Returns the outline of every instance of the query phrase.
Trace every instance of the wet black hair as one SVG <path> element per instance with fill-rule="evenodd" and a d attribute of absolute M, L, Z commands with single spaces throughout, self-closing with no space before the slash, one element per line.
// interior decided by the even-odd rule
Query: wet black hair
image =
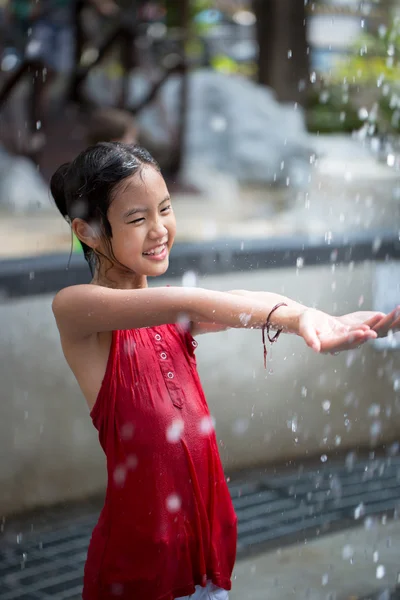
<path fill-rule="evenodd" d="M 61 165 L 53 175 L 50 184 L 50 189 L 56 205 L 63 217 L 71 224 L 75 218 L 80 218 L 89 223 L 100 225 L 100 232 L 107 244 L 108 258 L 117 263 L 112 250 L 111 240 L 112 236 L 112 229 L 107 216 L 108 209 L 120 184 L 126 179 L 140 172 L 144 165 L 150 165 L 160 173 L 160 168 L 157 162 L 146 149 L 136 145 L 125 144 L 118 142 L 101 142 L 82 151 L 72 162 Z M 80 241 L 86 259 L 93 275 L 97 255 L 89 246 Z"/>

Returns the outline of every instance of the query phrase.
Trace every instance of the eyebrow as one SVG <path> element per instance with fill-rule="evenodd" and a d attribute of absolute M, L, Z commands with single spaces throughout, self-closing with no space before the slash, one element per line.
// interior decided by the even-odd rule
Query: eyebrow
<path fill-rule="evenodd" d="M 140 213 L 144 213 L 148 212 L 148 208 L 139 207 L 135 207 L 124 213 L 123 218 L 127 218 L 135 214 Z M 164 203 L 171 200 L 170 196 L 168 195 L 159 203 L 158 208 Z"/>

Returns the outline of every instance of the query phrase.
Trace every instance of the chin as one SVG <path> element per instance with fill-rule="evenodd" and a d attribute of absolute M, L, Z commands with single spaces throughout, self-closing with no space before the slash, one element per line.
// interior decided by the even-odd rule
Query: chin
<path fill-rule="evenodd" d="M 159 264 L 156 264 L 151 268 L 146 269 L 146 273 L 145 274 L 149 277 L 155 277 L 160 276 L 166 273 L 169 267 L 169 261 L 167 260 Z"/>

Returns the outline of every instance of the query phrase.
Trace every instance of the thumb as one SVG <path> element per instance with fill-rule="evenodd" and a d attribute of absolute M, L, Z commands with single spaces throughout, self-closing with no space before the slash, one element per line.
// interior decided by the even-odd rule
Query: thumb
<path fill-rule="evenodd" d="M 319 339 L 317 335 L 315 327 L 310 320 L 308 315 L 304 314 L 303 317 L 303 321 L 300 326 L 300 334 L 303 338 L 307 345 L 315 351 L 320 353 L 321 348 L 321 344 Z"/>

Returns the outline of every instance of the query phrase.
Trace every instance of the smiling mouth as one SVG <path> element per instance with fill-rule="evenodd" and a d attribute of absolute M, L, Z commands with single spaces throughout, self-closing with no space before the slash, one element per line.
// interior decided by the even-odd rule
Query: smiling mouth
<path fill-rule="evenodd" d="M 162 254 L 167 248 L 167 244 L 165 243 L 161 245 L 147 252 L 145 252 L 141 253 L 145 256 L 158 256 Z"/>

